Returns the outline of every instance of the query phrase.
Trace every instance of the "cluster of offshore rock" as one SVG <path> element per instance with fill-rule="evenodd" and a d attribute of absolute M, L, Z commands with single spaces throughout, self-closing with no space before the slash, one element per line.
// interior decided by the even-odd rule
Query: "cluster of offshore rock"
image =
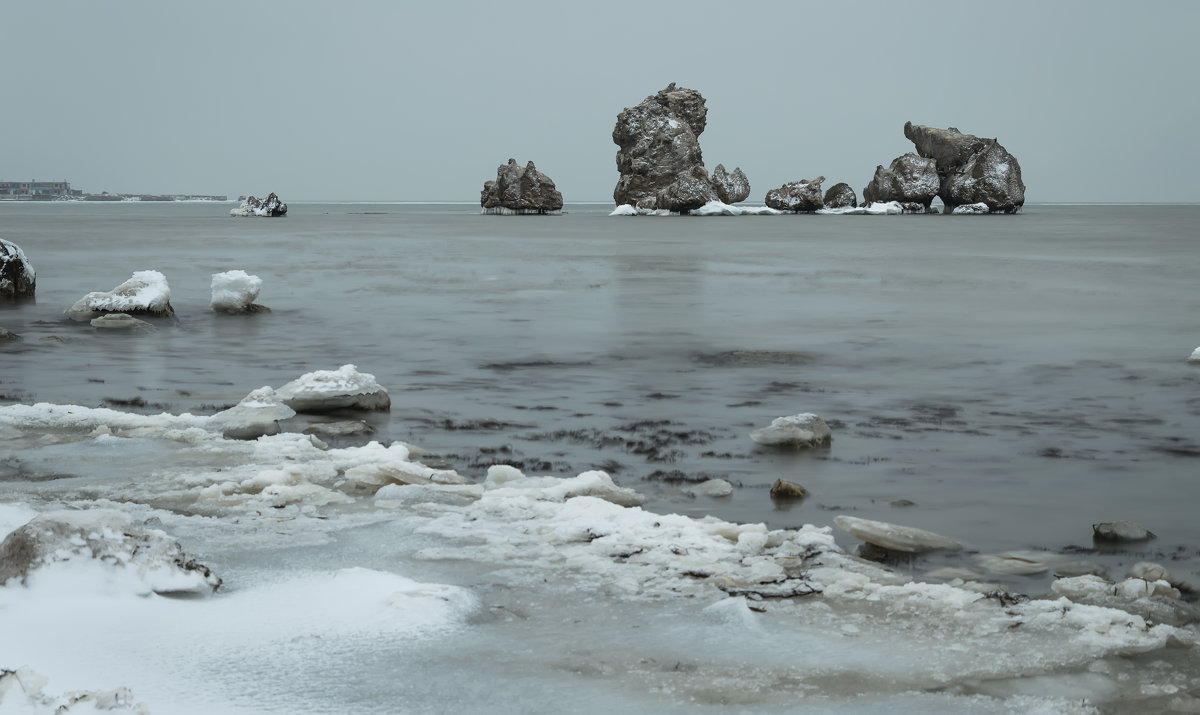
<path fill-rule="evenodd" d="M 231 216 L 245 217 L 249 216 L 268 217 L 277 217 L 286 216 L 288 208 L 286 203 L 282 202 L 275 193 L 271 192 L 265 199 L 260 199 L 252 195 L 245 199 L 239 207 L 230 211 Z"/>
<path fill-rule="evenodd" d="M 695 90 L 677 87 L 674 83 L 619 113 L 612 137 L 619 148 L 615 160 L 620 174 L 614 193 L 615 202 L 642 211 L 664 210 L 687 214 L 714 200 L 731 205 L 749 197 L 749 182 L 740 168 L 729 173 L 719 164 L 710 177 L 704 166 L 698 138 L 705 128 L 707 110 L 703 96 Z M 1018 162 L 998 141 L 961 133 L 956 129 L 937 129 L 905 123 L 904 135 L 914 143 L 917 151 L 897 158 L 886 168 L 880 165 L 862 194 L 862 205 L 897 203 L 906 212 L 930 212 L 934 197 L 941 199 L 947 211 L 980 213 L 1015 212 L 1024 204 L 1024 188 Z M 764 203 L 773 210 L 789 212 L 813 212 L 825 209 L 851 209 L 860 205 L 854 191 L 847 183 L 838 183 L 823 192 L 824 175 L 811 179 L 793 181 L 767 192 Z"/>
<path fill-rule="evenodd" d="M 559 214 L 563 206 L 563 199 L 555 184 L 547 175 L 536 169 L 533 160 L 522 167 L 511 157 L 506 165 L 498 166 L 496 179 L 485 182 L 481 195 L 481 205 L 484 213 L 493 214 Z"/>

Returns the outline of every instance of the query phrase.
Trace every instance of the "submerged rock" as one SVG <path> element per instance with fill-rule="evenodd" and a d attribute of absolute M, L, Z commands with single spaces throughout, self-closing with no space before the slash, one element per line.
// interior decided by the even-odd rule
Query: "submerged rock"
<path fill-rule="evenodd" d="M 251 392 L 236 405 L 209 417 L 209 424 L 222 432 L 225 437 L 231 439 L 255 439 L 264 435 L 271 435 L 280 433 L 279 421 L 289 419 L 297 413 L 286 405 L 275 390 L 267 385 Z"/>
<path fill-rule="evenodd" d="M 854 191 L 850 185 L 844 182 L 839 182 L 826 191 L 823 200 L 824 208 L 829 209 L 853 208 L 857 207 L 857 197 Z"/>
<path fill-rule="evenodd" d="M 796 483 L 781 479 L 777 479 L 770 489 L 770 497 L 773 499 L 801 499 L 808 497 L 808 491 L 802 486 Z"/>
<path fill-rule="evenodd" d="M 765 198 L 765 202 L 768 207 L 781 211 L 804 212 L 813 212 L 824 208 L 824 198 L 822 193 L 821 184 L 824 180 L 825 176 L 820 176 L 814 179 L 790 182 L 778 188 L 768 191 Z"/>
<path fill-rule="evenodd" d="M 134 332 L 152 332 L 158 330 L 155 326 L 145 321 L 133 317 L 125 313 L 109 313 L 89 321 L 93 327 L 109 330 L 122 330 Z"/>
<path fill-rule="evenodd" d="M 958 550 L 963 547 L 959 542 L 931 532 L 915 528 L 843 515 L 834 518 L 835 525 L 854 536 L 868 543 L 888 550 L 909 553 L 921 553 L 940 550 Z"/>
<path fill-rule="evenodd" d="M 93 292 L 86 295 L 65 311 L 66 315 L 74 321 L 89 321 L 107 313 L 120 313 L 165 318 L 174 317 L 174 311 L 170 303 L 170 290 L 165 277 L 162 273 L 152 270 L 146 270 L 133 273 L 131 278 L 108 292 Z"/>
<path fill-rule="evenodd" d="M 390 411 L 390 397 L 387 391 L 375 381 L 374 375 L 358 372 L 354 365 L 348 363 L 337 370 L 310 372 L 276 390 L 279 398 L 290 408 L 301 413 L 321 413 L 341 409 L 355 409 L 371 411 Z"/>
<path fill-rule="evenodd" d="M 21 336 L 5 328 L 0 328 L 0 343 L 9 342 L 14 342 L 22 339 Z"/>
<path fill-rule="evenodd" d="M 245 217 L 249 216 L 270 217 L 278 217 L 287 215 L 287 205 L 280 200 L 273 191 L 264 199 L 259 199 L 252 195 L 247 198 L 239 207 L 230 211 L 231 216 Z"/>
<path fill-rule="evenodd" d="M 180 545 L 163 532 L 138 526 L 128 516 L 115 510 L 89 509 L 43 513 L 9 534 L 0 544 L 0 584 L 26 583 L 32 573 L 55 564 L 80 560 L 96 561 L 112 572 L 132 574 L 135 578 L 121 580 L 138 593 L 179 594 L 202 595 L 212 593 L 220 586 L 221 580 L 207 568 L 185 555 Z"/>
<path fill-rule="evenodd" d="M 705 128 L 707 111 L 703 96 L 696 90 L 677 87 L 673 83 L 633 107 L 627 107 L 618 114 L 612 137 L 617 146 L 616 163 L 620 176 L 614 191 L 614 203 L 646 210 L 663 210 L 686 213 L 719 198 L 704 165 L 698 138 Z"/>
<path fill-rule="evenodd" d="M 864 203 L 887 202 L 895 201 L 903 204 L 913 204 L 921 210 L 928 210 L 934 197 L 938 195 L 940 183 L 936 162 L 913 153 L 908 153 L 893 160 L 888 168 L 877 166 L 876 172 L 869 184 L 863 190 Z"/>
<path fill-rule="evenodd" d="M 251 275 L 242 270 L 233 270 L 225 272 L 212 274 L 210 286 L 211 295 L 210 306 L 214 312 L 229 314 L 243 314 L 270 311 L 266 307 L 255 303 L 263 284 L 262 279 L 255 275 Z"/>
<path fill-rule="evenodd" d="M 718 164 L 714 170 L 711 178 L 711 182 L 719 201 L 725 204 L 733 204 L 746 200 L 750 194 L 750 184 L 747 177 L 740 168 L 735 168 L 732 173 L 728 173 L 723 164 Z"/>
<path fill-rule="evenodd" d="M 915 144 L 918 154 L 935 161 L 940 183 L 938 193 L 948 212 L 961 205 L 979 203 L 987 204 L 990 212 L 1016 213 L 1023 205 L 1025 189 L 1018 161 L 995 139 L 986 139 L 963 133 L 955 128 L 941 129 L 905 122 L 904 135 Z"/>
<path fill-rule="evenodd" d="M 534 162 L 529 161 L 525 167 L 519 166 L 514 158 L 510 158 L 507 164 L 498 167 L 496 180 L 485 181 L 480 200 L 484 213 L 502 213 L 552 214 L 561 212 L 563 201 L 562 195 L 548 176 L 536 169 Z"/>
<path fill-rule="evenodd" d="M 21 300 L 34 298 L 36 289 L 36 273 L 32 265 L 18 245 L 4 239 L 0 238 L 0 299 L 11 300 Z"/>
<path fill-rule="evenodd" d="M 1093 523 L 1093 540 L 1116 542 L 1125 541 L 1139 541 L 1156 538 L 1154 534 L 1135 522 L 1127 521 Z"/>
<path fill-rule="evenodd" d="M 797 449 L 830 445 L 832 437 L 830 429 L 820 417 L 810 412 L 775 418 L 770 425 L 750 432 L 750 438 L 757 443 L 766 446 Z"/>

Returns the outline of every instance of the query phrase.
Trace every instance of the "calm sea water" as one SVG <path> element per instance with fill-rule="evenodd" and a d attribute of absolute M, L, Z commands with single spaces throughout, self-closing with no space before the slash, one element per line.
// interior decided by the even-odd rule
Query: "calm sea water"
<path fill-rule="evenodd" d="M 45 401 L 161 412 L 212 413 L 262 385 L 279 386 L 307 372 L 353 363 L 390 389 L 392 412 L 368 416 L 378 441 L 404 440 L 429 450 L 429 460 L 481 479 L 489 464 L 511 463 L 531 474 L 571 475 L 599 467 L 648 497 L 646 508 L 780 527 L 831 523 L 839 512 L 929 529 L 966 542 L 968 553 L 931 558 L 930 567 L 1004 549 L 1089 550 L 1093 522 L 1130 519 L 1158 533 L 1154 542 L 1094 557 L 1117 572 L 1136 560 L 1166 561 L 1180 579 L 1200 587 L 1200 367 L 1186 360 L 1200 341 L 1198 206 L 1030 206 L 1017 216 L 608 217 L 609 206 L 572 205 L 559 217 L 483 217 L 470 205 L 293 204 L 286 219 L 231 219 L 228 204 L 0 203 L 0 236 L 20 245 L 37 270 L 37 302 L 0 308 L 0 325 L 24 337 L 0 348 L 0 403 Z M 110 289 L 145 268 L 166 274 L 177 318 L 149 336 L 109 335 L 66 320 L 62 311 L 87 292 Z M 816 412 L 834 427 L 831 449 L 788 455 L 758 448 L 746 435 L 774 417 Z M 265 313 L 237 318 L 209 310 L 211 274 L 236 268 L 262 277 Z M 798 482 L 812 492 L 803 502 L 777 506 L 767 492 L 779 477 Z M 691 496 L 693 481 L 726 478 L 737 487 L 732 498 Z M 1045 584 L 1031 579 L 1016 585 L 1036 592 Z"/>

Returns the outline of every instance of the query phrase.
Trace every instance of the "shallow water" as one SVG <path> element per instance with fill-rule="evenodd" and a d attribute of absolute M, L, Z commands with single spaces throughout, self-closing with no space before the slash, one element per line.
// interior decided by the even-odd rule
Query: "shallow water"
<path fill-rule="evenodd" d="M 1158 539 L 1110 554 L 1085 554 L 1120 575 L 1135 560 L 1168 560 L 1177 577 L 1200 586 L 1200 523 L 1194 516 L 1200 469 L 1200 369 L 1185 360 L 1199 341 L 1197 206 L 1031 206 L 1018 216 L 608 217 L 609 206 L 570 206 L 562 217 L 483 217 L 470 205 L 297 204 L 285 219 L 230 219 L 227 204 L 0 203 L 0 236 L 19 244 L 38 272 L 37 302 L 0 308 L 0 324 L 24 337 L 0 348 L 0 396 L 7 402 L 59 402 L 142 411 L 212 413 L 262 385 L 280 386 L 306 372 L 353 363 L 390 389 L 392 412 L 367 416 L 381 442 L 399 439 L 430 450 L 429 460 L 479 479 L 491 463 L 512 463 L 529 473 L 567 476 L 598 467 L 649 498 L 645 508 L 784 527 L 830 523 L 839 512 L 942 532 L 967 544 L 968 552 L 925 559 L 913 570 L 969 562 L 973 554 L 1018 549 L 1091 550 L 1091 523 L 1129 518 L 1156 532 Z M 165 273 L 178 318 L 148 336 L 108 335 L 66 320 L 61 312 L 88 291 L 110 289 L 144 268 Z M 815 411 L 834 427 L 832 448 L 785 455 L 756 447 L 746 435 L 774 417 Z M 208 309 L 210 274 L 236 268 L 262 277 L 266 313 L 235 318 Z M 0 467 L 0 480 L 87 468 L 85 459 L 27 455 L 17 466 Z M 777 477 L 799 482 L 812 492 L 802 503 L 775 504 L 766 493 Z M 737 487 L 732 498 L 692 497 L 690 484 L 708 477 L 726 478 Z M 1037 593 L 1046 582 L 1018 576 L 1011 585 Z"/>

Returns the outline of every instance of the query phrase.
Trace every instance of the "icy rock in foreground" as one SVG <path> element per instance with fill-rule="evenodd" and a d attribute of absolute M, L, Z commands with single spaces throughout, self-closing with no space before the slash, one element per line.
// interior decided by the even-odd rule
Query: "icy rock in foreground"
<path fill-rule="evenodd" d="M 376 382 L 374 375 L 358 372 L 354 364 L 346 364 L 337 370 L 317 371 L 305 374 L 276 390 L 279 397 L 287 406 L 300 413 L 318 413 L 341 409 L 355 409 L 371 411 L 390 411 L 391 400 L 387 390 Z"/>
<path fill-rule="evenodd" d="M 230 216 L 241 217 L 257 216 L 262 217 L 278 217 L 287 215 L 287 205 L 280 200 L 273 191 L 264 199 L 259 199 L 252 195 L 247 198 L 239 207 L 230 211 Z"/>
<path fill-rule="evenodd" d="M 267 385 L 251 392 L 233 407 L 213 415 L 209 419 L 209 425 L 222 431 L 225 437 L 233 439 L 254 439 L 260 436 L 278 434 L 280 430 L 279 421 L 289 419 L 296 414 L 295 410 L 285 405 L 275 390 Z"/>
<path fill-rule="evenodd" d="M 559 214 L 563 206 L 563 197 L 552 180 L 544 173 L 536 169 L 534 162 L 529 161 L 525 167 L 519 166 L 514 158 L 510 158 L 507 164 L 498 167 L 496 179 L 485 182 L 480 201 L 483 213 L 504 215 L 519 214 Z"/>
<path fill-rule="evenodd" d="M 150 711 L 145 704 L 135 702 L 131 691 L 124 687 L 108 691 L 75 691 L 56 696 L 44 692 L 49 680 L 28 668 L 21 668 L 15 671 L 0 669 L 0 712 L 25 715 L 82 715 L 86 713 L 110 712 L 117 713 L 134 713 L 138 715 L 149 715 Z"/>
<path fill-rule="evenodd" d="M 164 532 L 135 525 L 130 517 L 118 511 L 103 509 L 78 511 L 54 511 L 41 514 L 8 535 L 0 544 L 0 585 L 26 584 L 42 570 L 71 562 L 86 561 L 99 564 L 116 589 L 127 589 L 138 595 L 147 595 L 151 593 L 203 595 L 213 593 L 222 581 L 207 568 L 185 555 L 180 545 Z"/>
<path fill-rule="evenodd" d="M 153 270 L 146 270 L 133 273 L 131 278 L 108 292 L 93 292 L 86 295 L 65 311 L 65 315 L 76 321 L 89 321 L 106 313 L 121 313 L 170 318 L 175 314 L 170 302 L 170 290 L 165 276 L 160 272 Z"/>
<path fill-rule="evenodd" d="M 755 430 L 750 433 L 750 438 L 756 443 L 767 446 L 796 449 L 823 446 L 828 446 L 832 441 L 831 431 L 825 422 L 817 415 L 809 412 L 774 419 L 769 426 Z"/>
<path fill-rule="evenodd" d="M 959 550 L 963 546 L 956 541 L 940 535 L 920 529 L 843 515 L 835 517 L 835 525 L 861 540 L 884 549 L 908 553 L 920 553 L 941 550 Z"/>
<path fill-rule="evenodd" d="M 229 314 L 242 314 L 269 311 L 266 307 L 254 303 L 262 287 L 263 281 L 258 276 L 248 274 L 243 270 L 232 270 L 227 272 L 211 274 L 211 297 L 210 306 L 214 312 Z"/>
<path fill-rule="evenodd" d="M 4 239 L 0 238 L 0 299 L 24 299 L 34 297 L 36 288 L 36 272 L 18 245 Z"/>

